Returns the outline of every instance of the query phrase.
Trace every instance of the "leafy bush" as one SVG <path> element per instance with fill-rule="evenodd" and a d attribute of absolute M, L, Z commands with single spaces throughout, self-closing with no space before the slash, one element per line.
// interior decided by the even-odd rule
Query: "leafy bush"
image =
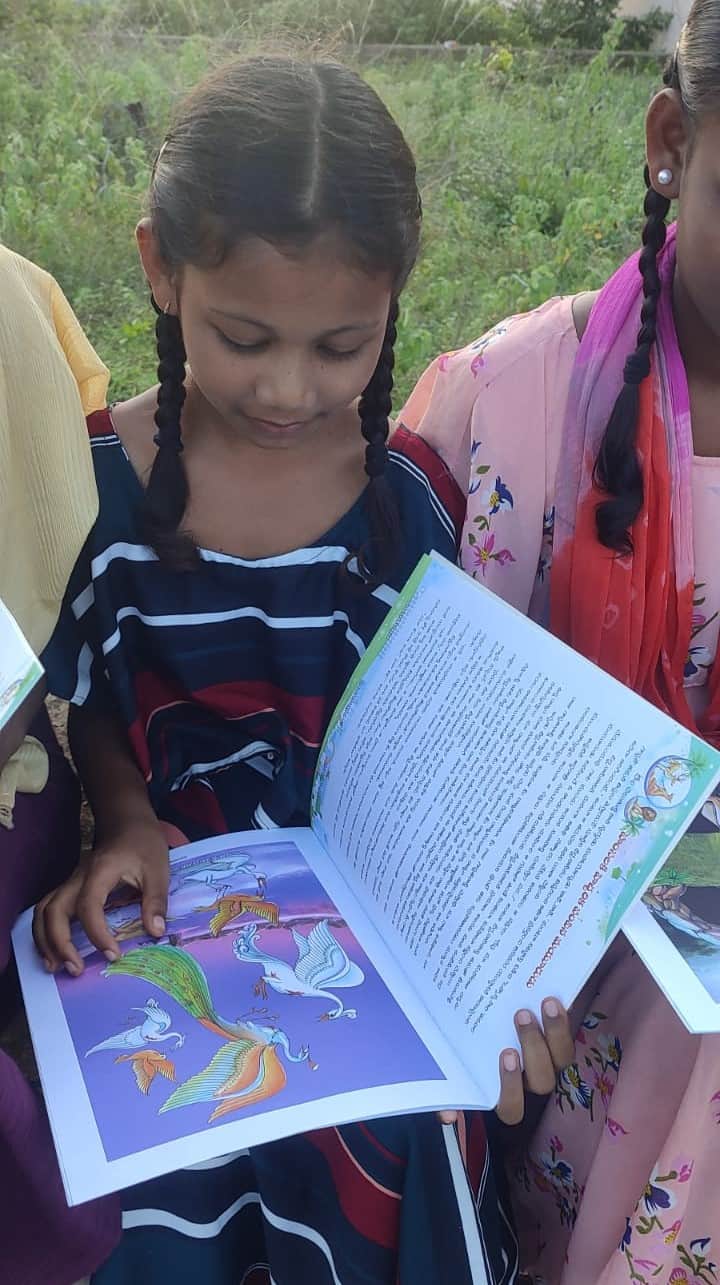
<path fill-rule="evenodd" d="M 657 67 L 631 73 L 614 70 L 611 44 L 586 67 L 551 67 L 539 76 L 533 59 L 499 50 L 490 66 L 471 53 L 463 63 L 430 60 L 399 67 L 376 66 L 366 73 L 405 129 L 417 154 L 426 212 L 425 251 L 405 298 L 398 356 L 399 397 L 436 352 L 466 342 L 503 315 L 534 306 L 550 295 L 598 286 L 637 242 L 641 223 L 644 111 L 660 75 Z M 200 76 L 213 54 L 208 42 L 197 38 L 173 45 L 150 38 L 125 46 L 97 31 L 78 71 L 76 32 L 65 42 L 62 28 L 44 29 L 41 42 L 28 26 L 0 48 L 0 239 L 54 272 L 68 293 L 91 337 L 112 369 L 115 398 L 147 386 L 154 378 L 152 319 L 133 241 L 153 152 L 162 137 L 173 99 Z"/>

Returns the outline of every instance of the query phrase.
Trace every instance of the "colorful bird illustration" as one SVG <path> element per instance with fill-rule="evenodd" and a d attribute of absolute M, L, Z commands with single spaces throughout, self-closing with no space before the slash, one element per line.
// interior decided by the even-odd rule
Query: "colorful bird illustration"
<path fill-rule="evenodd" d="M 280 1058 L 281 1051 L 288 1062 L 306 1063 L 311 1070 L 317 1069 L 306 1046 L 293 1055 L 286 1034 L 282 1030 L 250 1020 L 231 1022 L 221 1017 L 215 1010 L 205 972 L 186 950 L 163 944 L 139 947 L 106 967 L 105 974 L 139 977 L 163 990 L 204 1027 L 222 1038 L 224 1042 L 206 1067 L 179 1086 L 160 1108 L 162 1112 L 202 1102 L 217 1102 L 208 1122 L 276 1095 L 286 1086 L 287 1075 Z"/>
<path fill-rule="evenodd" d="M 206 907 L 207 911 L 216 911 L 209 924 L 211 935 L 216 938 L 226 925 L 246 913 L 251 913 L 261 919 L 265 920 L 273 926 L 277 926 L 279 922 L 279 909 L 278 904 L 264 900 L 264 898 L 240 893 L 227 895 L 219 897 L 213 905 Z"/>
<path fill-rule="evenodd" d="M 248 910 L 273 923 L 277 923 L 278 907 L 266 901 L 267 875 L 257 870 L 248 850 L 240 849 L 228 853 L 221 859 L 210 857 L 196 859 L 195 864 L 184 866 L 171 874 L 168 892 L 167 924 L 173 925 L 194 915 L 209 913 L 220 910 L 223 917 L 215 932 L 210 924 L 211 933 L 215 936 L 227 922 L 245 912 L 239 908 L 234 914 L 230 913 L 230 902 L 244 895 L 238 885 L 251 880 L 258 890 L 254 896 L 247 894 Z M 135 900 L 128 905 L 112 906 L 106 910 L 106 919 L 117 941 L 121 942 L 147 936 L 137 904 Z M 75 925 L 73 931 L 73 943 L 83 957 L 93 953 L 96 949 L 79 926 Z M 258 908 L 264 905 L 271 907 L 269 913 Z"/>
<path fill-rule="evenodd" d="M 170 1030 L 171 1016 L 159 1006 L 155 998 L 150 998 L 145 1006 L 131 1010 L 145 1013 L 145 1020 L 140 1024 L 111 1036 L 86 1051 L 86 1057 L 103 1050 L 120 1049 L 140 1049 L 151 1043 L 163 1042 L 172 1038 L 176 1040 L 175 1048 L 181 1047 L 185 1041 L 185 1036 L 179 1032 Z"/>
<path fill-rule="evenodd" d="M 168 1059 L 164 1053 L 153 1049 L 146 1049 L 134 1053 L 122 1054 L 115 1059 L 115 1063 L 130 1062 L 138 1089 L 142 1094 L 147 1095 L 151 1084 L 158 1074 L 168 1080 L 174 1082 L 176 1078 L 176 1072 L 174 1063 Z"/>
<path fill-rule="evenodd" d="M 261 950 L 256 944 L 258 924 L 250 924 L 243 926 L 233 944 L 234 953 L 239 963 L 260 964 L 264 973 L 255 987 L 255 993 L 266 999 L 268 985 L 279 994 L 309 998 L 331 999 L 336 1008 L 322 1015 L 321 1020 L 333 1020 L 343 1017 L 355 1020 L 358 1010 L 345 1007 L 342 1001 L 329 988 L 341 989 L 362 985 L 365 979 L 363 971 L 349 959 L 344 949 L 333 935 L 326 920 L 322 920 L 313 927 L 308 935 L 304 936 L 295 929 L 290 929 L 299 955 L 295 965 Z"/>

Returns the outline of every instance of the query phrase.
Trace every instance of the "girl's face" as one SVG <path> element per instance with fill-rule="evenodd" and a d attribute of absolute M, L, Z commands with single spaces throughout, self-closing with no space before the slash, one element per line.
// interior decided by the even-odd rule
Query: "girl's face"
<path fill-rule="evenodd" d="M 695 130 L 684 160 L 679 190 L 678 219 L 678 270 L 683 290 L 700 319 L 715 341 L 720 341 L 720 117 L 708 116 L 703 118 Z"/>
<path fill-rule="evenodd" d="M 697 336 L 704 332 L 713 348 L 720 335 L 720 116 L 706 115 L 693 127 L 688 120 L 676 90 L 665 90 L 656 96 L 649 109 L 647 121 L 647 153 L 652 183 L 656 190 L 678 202 L 677 265 L 675 305 L 683 309 L 682 326 Z M 659 172 L 668 168 L 673 176 L 671 184 L 659 184 Z"/>
<path fill-rule="evenodd" d="M 178 313 L 193 381 L 226 428 L 261 446 L 282 447 L 301 442 L 321 425 L 332 426 L 332 419 L 347 409 L 365 389 L 376 367 L 384 336 L 391 296 L 391 280 L 385 275 L 372 276 L 351 264 L 336 239 L 323 236 L 302 251 L 286 253 L 255 237 L 239 244 L 218 269 L 184 267 L 180 276 L 172 277 L 163 266 L 150 226 L 144 222 L 137 231 L 143 264 L 158 304 Z"/>

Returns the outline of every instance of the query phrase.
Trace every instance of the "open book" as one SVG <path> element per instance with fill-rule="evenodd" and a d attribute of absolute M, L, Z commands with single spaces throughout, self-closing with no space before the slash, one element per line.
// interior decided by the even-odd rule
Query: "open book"
<path fill-rule="evenodd" d="M 167 939 L 156 945 L 144 937 L 137 906 L 116 901 L 108 913 L 123 953 L 109 965 L 76 930 L 76 943 L 88 958 L 83 978 L 49 977 L 34 956 L 27 915 L 16 928 L 14 940 L 30 1025 L 68 1197 L 72 1204 L 171 1170 L 301 1131 L 363 1118 L 447 1107 L 491 1108 L 499 1097 L 498 1053 L 513 1040 L 513 1012 L 552 994 L 570 1003 L 635 903 L 720 778 L 720 755 L 438 557 L 423 559 L 355 673 L 327 732 L 312 792 L 312 828 L 231 835 L 173 852 Z"/>
<path fill-rule="evenodd" d="M 0 729 L 6 725 L 43 675 L 43 669 L 12 616 L 0 599 Z"/>

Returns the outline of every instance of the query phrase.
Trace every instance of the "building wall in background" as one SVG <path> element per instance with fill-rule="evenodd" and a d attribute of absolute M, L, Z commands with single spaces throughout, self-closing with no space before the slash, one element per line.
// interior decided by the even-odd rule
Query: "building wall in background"
<path fill-rule="evenodd" d="M 654 8 L 658 7 L 669 12 L 673 17 L 669 28 L 663 37 L 663 42 L 668 49 L 672 49 L 677 41 L 682 26 L 688 15 L 691 5 L 691 0 L 622 0 L 620 7 L 621 16 L 634 17 L 642 17 Z"/>

